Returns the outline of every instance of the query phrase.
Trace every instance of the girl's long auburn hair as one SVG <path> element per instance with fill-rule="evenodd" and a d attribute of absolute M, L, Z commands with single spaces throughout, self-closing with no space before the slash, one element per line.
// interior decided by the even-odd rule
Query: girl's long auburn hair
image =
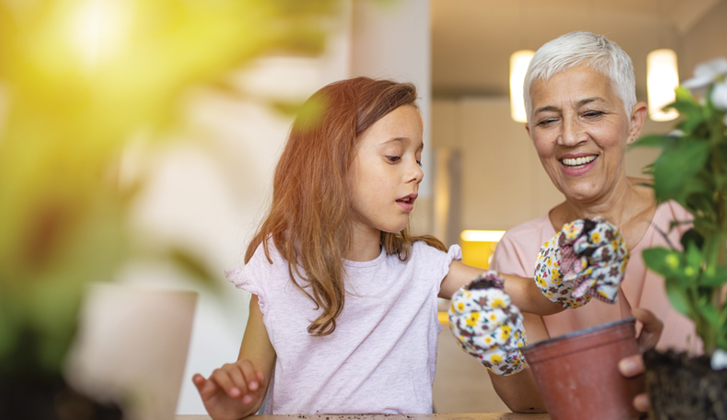
<path fill-rule="evenodd" d="M 345 300 L 344 269 L 343 260 L 352 246 L 352 210 L 347 181 L 350 166 L 356 155 L 359 136 L 376 122 L 390 112 L 403 105 L 414 105 L 417 96 L 415 88 L 412 84 L 359 77 L 328 84 L 308 99 L 293 124 L 289 137 L 274 174 L 273 196 L 270 211 L 247 248 L 245 263 L 249 261 L 261 243 L 267 258 L 272 263 L 268 248 L 270 239 L 287 263 L 291 278 L 299 289 L 314 301 L 321 313 L 308 327 L 308 332 L 317 336 L 330 335 L 336 329 L 336 319 L 343 309 Z M 447 250 L 440 241 L 430 236 L 411 236 L 406 228 L 398 233 L 381 232 L 381 243 L 388 255 L 396 254 L 401 261 L 408 260 L 413 242 L 420 240 L 441 250 Z"/>

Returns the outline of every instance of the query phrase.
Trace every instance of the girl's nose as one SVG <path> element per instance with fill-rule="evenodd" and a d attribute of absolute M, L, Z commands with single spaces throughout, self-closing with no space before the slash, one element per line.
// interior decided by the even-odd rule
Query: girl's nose
<path fill-rule="evenodd" d="M 409 176 L 411 181 L 415 181 L 417 184 L 421 182 L 423 178 L 424 174 L 422 167 L 415 161 L 410 170 L 410 174 Z"/>

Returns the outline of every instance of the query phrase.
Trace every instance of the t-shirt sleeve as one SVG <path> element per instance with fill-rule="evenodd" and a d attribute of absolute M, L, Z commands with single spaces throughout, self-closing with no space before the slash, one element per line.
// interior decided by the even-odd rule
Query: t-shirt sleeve
<path fill-rule="evenodd" d="M 531 261 L 534 267 L 535 261 L 535 256 L 526 258 L 522 253 L 517 243 L 507 232 L 498 243 L 490 265 L 490 269 L 506 274 L 522 277 L 531 277 L 524 265 L 524 259 Z"/>
<path fill-rule="evenodd" d="M 270 262 L 265 254 L 262 243 L 256 250 L 252 257 L 242 269 L 238 268 L 226 271 L 226 278 L 238 288 L 245 290 L 258 296 L 258 300 L 261 311 L 265 314 L 264 306 L 267 298 L 270 281 L 273 276 L 278 257 L 277 251 L 272 245 L 270 252 L 273 263 Z"/>
<path fill-rule="evenodd" d="M 414 245 L 422 247 L 421 258 L 416 262 L 421 265 L 428 275 L 431 275 L 435 286 L 435 291 L 438 295 L 441 286 L 441 282 L 448 273 L 450 264 L 454 261 L 462 261 L 462 253 L 459 245 L 454 245 L 450 246 L 447 252 L 442 251 L 427 245 L 422 242 L 418 242 Z"/>

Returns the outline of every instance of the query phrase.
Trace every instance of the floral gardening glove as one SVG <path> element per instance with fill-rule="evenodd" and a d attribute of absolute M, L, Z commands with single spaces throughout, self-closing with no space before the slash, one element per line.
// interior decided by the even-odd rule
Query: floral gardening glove
<path fill-rule="evenodd" d="M 485 272 L 472 282 L 460 288 L 452 297 L 449 312 L 449 323 L 452 333 L 466 352 L 480 360 L 483 365 L 496 374 L 506 376 L 519 372 L 525 367 L 525 361 L 518 349 L 525 345 L 525 334 L 522 322 L 522 315 L 517 307 L 511 303 L 511 298 L 503 290 L 504 279 L 493 270 Z"/>
<path fill-rule="evenodd" d="M 592 219 L 580 219 L 564 225 L 562 229 L 554 238 L 543 245 L 537 259 L 535 270 L 535 280 L 542 293 L 552 301 L 567 308 L 576 308 L 585 304 L 593 297 L 608 303 L 615 303 L 619 287 L 623 280 L 629 257 L 629 251 L 624 239 L 617 227 L 599 217 Z"/>

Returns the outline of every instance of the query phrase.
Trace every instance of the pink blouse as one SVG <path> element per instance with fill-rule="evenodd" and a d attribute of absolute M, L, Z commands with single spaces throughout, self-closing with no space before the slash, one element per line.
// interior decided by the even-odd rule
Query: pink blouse
<path fill-rule="evenodd" d="M 647 269 L 641 255 L 644 249 L 661 246 L 668 247 L 667 242 L 661 232 L 668 232 L 672 221 L 692 220 L 692 216 L 677 203 L 671 201 L 659 205 L 650 225 L 641 241 L 631 250 L 631 257 L 626 270 L 626 275 L 619 298 L 619 303 L 613 305 L 595 300 L 580 308 L 567 310 L 557 314 L 543 317 L 544 323 L 551 338 L 571 332 L 624 318 L 630 316 L 630 308 L 636 307 L 651 310 L 664 324 L 664 329 L 656 349 L 671 348 L 682 351 L 689 348 L 701 351 L 701 342 L 696 335 L 693 322 L 676 311 L 670 303 L 665 290 L 664 279 L 659 275 Z M 536 258 L 542 244 L 549 240 L 556 234 L 546 213 L 546 215 L 520 225 L 508 231 L 497 246 L 492 263 L 491 268 L 500 272 L 525 277 L 533 277 Z M 679 225 L 668 234 L 669 242 L 679 248 L 681 234 L 688 229 L 688 225 Z"/>

